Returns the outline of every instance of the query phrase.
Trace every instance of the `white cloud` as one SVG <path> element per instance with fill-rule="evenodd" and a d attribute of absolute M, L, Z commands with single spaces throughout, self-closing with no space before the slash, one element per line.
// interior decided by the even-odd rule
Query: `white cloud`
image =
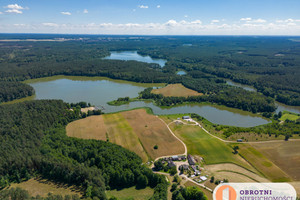
<path fill-rule="evenodd" d="M 201 20 L 194 20 L 196 21 L 192 21 L 191 24 L 202 24 Z"/>
<path fill-rule="evenodd" d="M 188 15 L 184 15 L 185 18 L 188 18 Z"/>
<path fill-rule="evenodd" d="M 6 10 L 5 12 L 10 13 L 22 14 L 23 12 L 17 9 L 8 9 L 10 10 Z"/>
<path fill-rule="evenodd" d="M 266 23 L 267 21 L 263 19 L 258 19 L 254 20 L 251 20 L 252 23 Z"/>
<path fill-rule="evenodd" d="M 61 12 L 61 14 L 66 15 L 71 15 L 71 13 L 69 12 Z"/>
<path fill-rule="evenodd" d="M 253 19 L 249 17 L 247 18 L 241 18 L 240 21 L 251 21 Z"/>
<path fill-rule="evenodd" d="M 52 27 L 58 27 L 60 25 L 53 23 L 42 23 L 43 26 Z"/>
<path fill-rule="evenodd" d="M 83 11 L 84 14 L 87 14 L 88 12 L 87 8 L 86 10 L 85 8 Z"/>
<path fill-rule="evenodd" d="M 9 9 L 4 12 L 8 13 L 12 13 L 20 14 L 24 13 L 20 10 L 28 9 L 29 8 L 25 8 L 17 4 L 10 4 L 6 6 L 3 8 L 7 8 Z"/>
<path fill-rule="evenodd" d="M 221 21 L 219 20 L 213 20 L 211 21 L 212 25 L 214 23 L 219 23 Z"/>
<path fill-rule="evenodd" d="M 0 12 L 0 14 L 3 14 L 3 12 Z"/>
<path fill-rule="evenodd" d="M 139 5 L 138 7 L 142 9 L 147 9 L 150 8 L 146 5 Z"/>
<path fill-rule="evenodd" d="M 157 8 L 160 8 L 162 6 L 158 5 L 157 4 Z"/>
<path fill-rule="evenodd" d="M 7 5 L 5 8 L 13 9 L 20 10 L 25 9 L 23 7 L 17 4 L 9 4 L 11 5 Z"/>
<path fill-rule="evenodd" d="M 276 20 L 276 23 L 289 23 L 296 22 L 300 22 L 300 20 L 294 19 L 288 18 L 290 19 L 282 20 Z"/>

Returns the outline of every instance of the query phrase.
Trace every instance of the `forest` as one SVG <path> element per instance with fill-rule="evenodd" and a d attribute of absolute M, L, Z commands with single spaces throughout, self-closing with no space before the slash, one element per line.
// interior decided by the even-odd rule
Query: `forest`
<path fill-rule="evenodd" d="M 154 193 L 152 199 L 166 199 L 167 195 L 167 183 L 164 177 L 153 173 L 152 171 L 142 164 L 142 160 L 136 154 L 117 145 L 108 142 L 93 140 L 84 140 L 67 137 L 65 131 L 65 125 L 74 120 L 81 118 L 80 107 L 77 106 L 70 109 L 70 105 L 65 103 L 60 100 L 40 100 L 38 101 L 30 101 L 16 104 L 0 106 L 0 188 L 3 188 L 14 182 L 18 183 L 29 179 L 32 177 L 40 176 L 47 179 L 68 184 L 75 184 L 82 188 L 85 197 L 89 197 L 95 199 L 106 199 L 105 190 L 135 186 L 138 188 L 143 188 L 147 186 L 154 188 Z"/>

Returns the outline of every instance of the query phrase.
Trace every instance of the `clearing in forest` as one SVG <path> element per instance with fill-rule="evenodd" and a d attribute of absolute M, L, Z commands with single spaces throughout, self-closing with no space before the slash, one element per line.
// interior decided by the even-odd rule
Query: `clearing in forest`
<path fill-rule="evenodd" d="M 184 147 L 169 131 L 165 124 L 157 117 L 147 113 L 145 109 L 138 109 L 124 112 L 89 117 L 72 122 L 67 127 L 67 136 L 85 139 L 109 140 L 110 142 L 115 143 L 134 152 L 140 156 L 145 163 L 149 158 L 154 160 L 158 157 L 171 155 L 184 154 Z M 159 149 L 153 149 L 156 144 Z"/>
<path fill-rule="evenodd" d="M 20 188 L 28 191 L 29 195 L 34 197 L 38 195 L 42 197 L 47 197 L 48 193 L 51 193 L 55 195 L 63 195 L 61 196 L 70 195 L 70 196 L 75 195 L 82 196 L 82 191 L 74 186 L 69 186 L 66 184 L 56 183 L 45 179 L 37 178 L 33 178 L 35 179 L 30 179 L 21 183 L 15 183 L 10 186 L 10 188 L 14 188 L 18 187 Z"/>
<path fill-rule="evenodd" d="M 172 96 L 177 97 L 181 97 L 196 96 L 203 95 L 202 93 L 198 93 L 197 91 L 192 90 L 185 87 L 181 84 L 170 84 L 165 87 L 157 89 L 153 89 L 152 92 L 152 93 L 157 94 L 162 94 L 163 96 L 170 97 Z"/>
<path fill-rule="evenodd" d="M 110 190 L 106 191 L 107 196 L 108 198 L 115 197 L 119 200 L 132 200 L 130 199 L 139 200 L 143 200 L 151 198 L 154 192 L 154 190 L 149 187 L 148 187 L 144 189 L 137 189 L 134 187 L 130 187 L 132 188 L 127 188 L 120 190 Z"/>

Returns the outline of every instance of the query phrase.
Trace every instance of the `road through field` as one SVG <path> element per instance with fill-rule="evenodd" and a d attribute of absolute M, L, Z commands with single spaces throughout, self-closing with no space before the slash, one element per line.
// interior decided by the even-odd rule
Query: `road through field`
<path fill-rule="evenodd" d="M 184 150 L 184 155 L 188 156 L 187 155 L 187 148 L 184 142 L 176 136 L 173 132 L 169 127 L 170 124 L 172 123 L 174 122 L 172 122 L 168 124 L 166 124 L 164 120 L 163 120 L 157 116 L 156 117 L 162 121 L 166 126 L 172 135 L 183 144 L 185 151 Z M 177 156 L 175 155 L 171 155 L 167 156 L 163 156 L 156 159 L 157 160 L 161 158 L 168 157 Z"/>

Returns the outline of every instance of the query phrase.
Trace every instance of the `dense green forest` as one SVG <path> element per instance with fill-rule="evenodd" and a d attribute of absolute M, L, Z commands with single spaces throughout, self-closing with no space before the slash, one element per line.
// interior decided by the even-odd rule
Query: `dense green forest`
<path fill-rule="evenodd" d="M 12 100 L 22 98 L 28 96 L 32 96 L 34 93 L 34 89 L 29 85 L 19 82 L 14 82 L 0 81 L 0 103 L 3 102 L 11 101 Z"/>
<path fill-rule="evenodd" d="M 75 184 L 81 187 L 85 193 L 85 197 L 91 197 L 95 199 L 106 199 L 105 190 L 109 189 L 131 187 L 143 188 L 149 186 L 154 188 L 154 192 L 153 199 L 166 199 L 167 193 L 167 184 L 163 176 L 154 174 L 150 169 L 142 165 L 142 161 L 136 154 L 125 149 L 119 146 L 108 142 L 92 140 L 84 140 L 67 137 L 65 131 L 65 125 L 74 120 L 81 118 L 80 111 L 80 107 L 74 107 L 70 110 L 70 106 L 59 100 L 42 100 L 40 101 L 30 101 L 16 104 L 0 106 L 0 188 L 6 187 L 12 182 L 21 182 L 38 175 L 53 181 L 71 184 Z"/>

